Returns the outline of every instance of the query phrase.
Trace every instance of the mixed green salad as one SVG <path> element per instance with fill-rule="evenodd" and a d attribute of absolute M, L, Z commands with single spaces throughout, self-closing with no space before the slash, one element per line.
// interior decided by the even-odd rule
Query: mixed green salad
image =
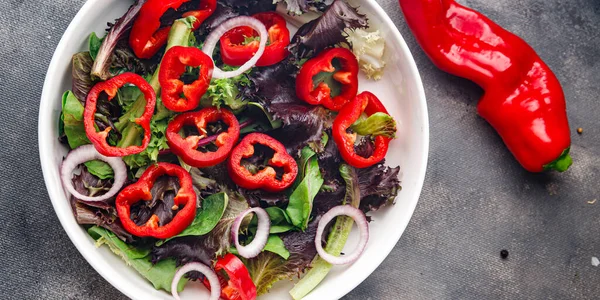
<path fill-rule="evenodd" d="M 64 93 L 59 124 L 61 141 L 71 149 L 61 165 L 61 176 L 77 222 L 85 227 L 98 246 L 105 245 L 158 289 L 172 293 L 176 299 L 188 280 L 200 280 L 211 292 L 210 299 L 253 299 L 267 292 L 276 281 L 300 278 L 289 294 L 300 300 L 319 284 L 334 264 L 349 264 L 357 260 L 367 245 L 369 217 L 364 214 L 392 204 L 400 189 L 399 167 L 387 167 L 384 160 L 390 141 L 395 137 L 396 123 L 374 93 L 358 92 L 360 71 L 373 81 L 383 76 L 385 42 L 379 32 L 370 28 L 366 16 L 343 0 L 138 0 L 102 34 L 90 33 L 88 50 L 75 54 L 72 59 L 72 89 Z M 341 253 L 354 223 L 358 225 L 360 240 L 353 253 Z M 304 23 L 292 36 L 285 20 Z M 317 17 L 307 22 L 306 12 Z"/>

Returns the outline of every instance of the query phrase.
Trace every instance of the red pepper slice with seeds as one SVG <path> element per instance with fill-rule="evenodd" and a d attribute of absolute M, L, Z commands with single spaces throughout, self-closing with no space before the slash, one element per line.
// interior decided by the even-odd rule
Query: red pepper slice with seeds
<path fill-rule="evenodd" d="M 154 165 L 149 166 L 137 182 L 124 188 L 118 195 L 115 202 L 118 215 L 123 226 L 126 231 L 138 237 L 152 237 L 160 239 L 164 239 L 172 237 L 180 233 L 191 224 L 196 215 L 196 206 L 197 198 L 193 187 L 191 175 L 184 169 L 178 165 L 161 162 Z M 172 209 L 177 212 L 170 222 L 161 226 L 157 215 L 152 215 L 148 221 L 142 226 L 137 225 L 131 218 L 131 206 L 136 203 L 142 201 L 148 201 L 152 200 L 151 190 L 156 180 L 163 175 L 178 177 L 180 187 L 174 198 L 174 205 Z"/>
<path fill-rule="evenodd" d="M 103 155 L 108 156 L 125 156 L 140 153 L 148 146 L 151 137 L 150 122 L 155 109 L 156 99 L 156 95 L 152 86 L 142 77 L 134 73 L 123 73 L 108 80 L 97 84 L 91 89 L 87 97 L 84 112 L 84 127 L 88 138 L 94 145 L 97 151 Z M 104 131 L 96 132 L 95 121 L 95 116 L 99 96 L 104 92 L 108 95 L 108 101 L 112 100 L 116 95 L 119 88 L 126 84 L 132 84 L 138 87 L 145 97 L 146 102 L 145 109 L 142 115 L 135 119 L 135 123 L 142 127 L 144 131 L 142 143 L 140 146 L 130 146 L 123 148 L 112 146 L 108 144 L 107 140 L 111 127 L 107 127 Z"/>
<path fill-rule="evenodd" d="M 359 67 L 355 56 L 350 50 L 343 48 L 332 48 L 323 51 L 313 58 L 304 63 L 299 72 L 296 79 L 296 93 L 299 98 L 312 105 L 322 105 L 327 108 L 334 111 L 338 111 L 355 97 L 358 91 L 358 75 Z M 333 79 L 341 84 L 341 90 L 340 94 L 332 97 L 331 88 L 326 82 L 314 82 L 314 77 L 323 72 L 332 73 Z M 341 70 L 336 70 L 333 63 L 336 59 L 341 65 Z"/>
<path fill-rule="evenodd" d="M 161 24 L 160 18 L 170 9 L 177 9 L 184 3 L 192 0 L 148 0 L 142 7 L 131 30 L 129 41 L 131 47 L 137 57 L 147 59 L 155 55 L 167 42 L 170 29 L 170 26 L 160 28 Z M 201 23 L 209 17 L 216 9 L 216 0 L 202 0 L 199 5 L 198 10 L 190 11 L 183 14 L 183 17 L 194 16 L 196 20 L 193 25 L 193 30 L 198 29 Z"/>
<path fill-rule="evenodd" d="M 218 259 L 214 267 L 222 287 L 221 292 L 221 298 L 227 300 L 252 300 L 256 299 L 257 295 L 256 287 L 251 278 L 248 270 L 241 260 L 230 252 L 223 257 Z M 210 284 L 205 278 L 202 283 L 210 290 Z"/>
<path fill-rule="evenodd" d="M 261 189 L 271 192 L 280 192 L 292 185 L 298 174 L 298 167 L 296 162 L 287 152 L 285 146 L 275 139 L 267 135 L 260 133 L 251 133 L 242 139 L 242 140 L 232 151 L 228 165 L 229 173 L 232 180 L 238 185 L 247 189 Z M 273 156 L 268 162 L 268 166 L 254 174 L 242 165 L 242 160 L 252 157 L 254 155 L 256 143 L 274 150 Z M 277 174 L 273 167 L 282 168 L 284 173 L 279 180 Z"/>
<path fill-rule="evenodd" d="M 370 116 L 378 112 L 388 114 L 386 109 L 376 96 L 369 92 L 363 92 L 356 96 L 354 100 L 345 106 L 340 110 L 333 123 L 332 130 L 332 136 L 339 149 L 342 158 L 350 165 L 357 168 L 365 168 L 376 164 L 383 160 L 388 150 L 389 144 L 392 138 L 382 135 L 375 136 L 374 141 L 374 153 L 369 157 L 363 157 L 356 153 L 355 146 L 357 135 L 356 133 L 348 133 L 348 129 L 358 120 L 363 112 Z"/>
<path fill-rule="evenodd" d="M 190 112 L 179 115 L 169 123 L 166 132 L 167 142 L 172 152 L 181 158 L 185 163 L 194 167 L 202 168 L 216 165 L 226 160 L 228 155 L 232 150 L 240 135 L 240 125 L 234 114 L 230 111 L 224 108 L 218 109 L 213 107 L 209 107 L 196 112 Z M 201 139 L 206 138 L 206 129 L 209 123 L 221 121 L 228 126 L 227 131 L 219 133 L 215 141 L 215 143 L 218 148 L 215 152 L 203 152 L 198 150 L 198 144 Z M 196 127 L 201 136 L 194 135 L 183 138 L 179 133 L 186 125 Z"/>
<path fill-rule="evenodd" d="M 212 72 L 214 67 L 212 59 L 198 48 L 192 47 L 174 46 L 167 51 L 162 60 L 159 75 L 159 81 L 161 88 L 161 93 L 163 104 L 170 110 L 177 112 L 182 112 L 194 109 L 199 105 L 201 97 L 207 91 L 212 77 Z M 193 82 L 189 84 L 185 84 L 180 78 L 185 72 L 187 66 L 200 68 L 198 78 Z M 184 97 L 181 97 L 182 93 Z"/>
<path fill-rule="evenodd" d="M 269 40 L 267 45 L 263 54 L 256 64 L 256 66 L 267 66 L 275 64 L 286 58 L 289 53 L 287 47 L 290 43 L 290 33 L 286 25 L 285 18 L 274 12 L 262 12 L 251 16 L 261 21 L 267 29 Z M 228 65 L 235 66 L 241 66 L 253 57 L 259 48 L 259 41 L 255 40 L 245 43 L 250 38 L 258 37 L 258 33 L 249 27 L 243 26 L 231 30 L 226 33 L 220 38 L 221 54 L 223 62 Z"/>

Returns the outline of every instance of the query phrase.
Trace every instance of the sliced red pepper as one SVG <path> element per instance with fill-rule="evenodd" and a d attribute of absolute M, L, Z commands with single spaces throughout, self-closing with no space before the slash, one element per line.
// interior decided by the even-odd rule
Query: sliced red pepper
<path fill-rule="evenodd" d="M 232 150 L 240 135 L 240 126 L 235 116 L 232 112 L 224 108 L 220 109 L 209 107 L 196 112 L 190 112 L 179 115 L 169 123 L 166 132 L 167 141 L 172 152 L 181 158 L 185 163 L 195 167 L 203 168 L 216 165 L 226 160 L 228 155 Z M 226 132 L 219 133 L 215 142 L 218 149 L 213 152 L 204 152 L 197 150 L 199 141 L 205 137 L 207 124 L 218 121 L 223 121 L 228 127 Z M 189 136 L 184 138 L 178 133 L 187 125 L 195 126 L 201 135 L 199 136 Z"/>
<path fill-rule="evenodd" d="M 298 173 L 298 169 L 296 161 L 288 154 L 285 146 L 275 139 L 267 135 L 260 133 L 251 133 L 245 137 L 233 150 L 231 154 L 228 166 L 231 179 L 238 185 L 247 189 L 263 189 L 270 192 L 280 192 L 292 185 Z M 241 164 L 243 159 L 249 158 L 253 156 L 255 149 L 254 144 L 259 144 L 274 150 L 273 156 L 268 162 L 269 166 L 253 174 Z M 276 171 L 273 167 L 283 168 L 284 172 L 280 180 L 277 177 Z"/>
<path fill-rule="evenodd" d="M 256 66 L 267 66 L 275 64 L 286 58 L 289 53 L 287 47 L 290 43 L 290 34 L 285 19 L 275 12 L 262 12 L 251 16 L 261 21 L 267 29 L 269 40 L 265 49 L 264 53 L 258 61 Z M 222 59 L 225 64 L 233 66 L 241 66 L 253 57 L 259 48 L 259 41 L 256 40 L 244 45 L 247 38 L 258 37 L 258 33 L 249 27 L 245 26 L 233 29 L 224 34 L 220 39 L 221 53 Z"/>
<path fill-rule="evenodd" d="M 162 60 L 159 75 L 159 81 L 161 88 L 161 93 L 163 104 L 170 110 L 178 112 L 182 112 L 194 109 L 199 105 L 200 99 L 208 89 L 212 76 L 212 72 L 214 67 L 212 59 L 198 48 L 193 47 L 173 46 L 165 54 Z M 200 67 L 198 79 L 189 84 L 185 84 L 179 77 L 186 72 L 186 66 L 195 67 Z M 181 97 L 182 93 L 184 97 Z"/>
<path fill-rule="evenodd" d="M 333 123 L 332 130 L 332 136 L 339 149 L 342 158 L 350 165 L 357 168 L 365 168 L 376 164 L 383 160 L 387 152 L 391 138 L 383 136 L 375 136 L 374 146 L 375 146 L 374 152 L 370 157 L 366 158 L 361 156 L 355 152 L 355 142 L 357 137 L 356 133 L 347 133 L 348 128 L 357 121 L 364 111 L 369 116 L 377 112 L 382 112 L 387 114 L 387 111 L 383 105 L 376 96 L 369 92 L 363 92 L 356 96 L 354 100 L 340 110 Z"/>
<path fill-rule="evenodd" d="M 132 28 L 129 41 L 131 47 L 137 57 L 147 59 L 155 55 L 159 49 L 167 43 L 170 27 L 160 28 L 161 24 L 160 18 L 170 9 L 177 9 L 184 3 L 191 0 L 148 0 L 142 7 Z M 198 10 L 186 12 L 183 17 L 192 16 L 196 17 L 196 21 L 193 25 L 193 30 L 196 30 L 204 20 L 210 16 L 216 10 L 216 0 L 201 0 Z"/>
<path fill-rule="evenodd" d="M 220 280 L 222 289 L 221 298 L 227 300 L 252 300 L 256 299 L 257 295 L 256 287 L 246 267 L 239 258 L 232 254 L 228 254 L 217 260 L 214 268 Z M 203 284 L 210 290 L 210 283 L 204 278 Z M 225 272 L 225 277 L 221 272 Z"/>
<path fill-rule="evenodd" d="M 493 126 L 520 164 L 529 172 L 540 172 L 547 169 L 566 171 L 572 163 L 569 153 L 571 142 L 564 93 L 559 80 L 549 67 L 525 41 L 476 11 L 461 5 L 453 0 L 399 0 L 407 23 L 424 51 L 436 66 L 449 73 L 469 79 L 482 87 L 486 92 L 477 105 L 478 113 Z"/>
<path fill-rule="evenodd" d="M 191 224 L 196 215 L 196 194 L 193 188 L 191 175 L 184 169 L 178 165 L 161 162 L 154 165 L 150 165 L 137 182 L 124 188 L 118 195 L 115 202 L 118 215 L 121 222 L 125 230 L 134 235 L 140 237 L 152 237 L 160 239 L 164 239 L 172 237 L 178 234 Z M 131 206 L 140 201 L 148 201 L 152 200 L 151 190 L 156 180 L 163 175 L 174 176 L 179 179 L 180 188 L 174 198 L 174 205 L 172 209 L 177 211 L 172 220 L 166 224 L 160 227 L 158 215 L 152 215 L 148 221 L 142 226 L 136 225 L 131 218 Z"/>
<path fill-rule="evenodd" d="M 333 48 L 323 51 L 313 58 L 304 63 L 296 79 L 296 92 L 298 97 L 308 103 L 314 105 L 322 105 L 331 110 L 338 111 L 356 96 L 358 89 L 358 73 L 359 67 L 355 56 L 350 50 L 343 48 Z M 322 72 L 333 73 L 333 79 L 341 84 L 341 90 L 340 94 L 332 98 L 331 89 L 325 82 L 314 83 L 314 77 Z M 341 65 L 341 70 L 336 70 L 333 64 L 333 59 L 337 59 Z"/>
<path fill-rule="evenodd" d="M 142 152 L 149 144 L 151 135 L 150 122 L 155 109 L 156 95 L 151 85 L 142 77 L 133 73 L 123 73 L 108 80 L 97 84 L 91 89 L 87 97 L 84 113 L 84 126 L 88 139 L 92 142 L 100 154 L 107 156 L 126 156 Z M 111 127 L 107 127 L 104 131 L 97 132 L 95 125 L 95 116 L 98 98 L 102 92 L 107 93 L 109 102 L 115 97 L 119 88 L 126 84 L 132 84 L 138 87 L 143 94 L 146 100 L 145 110 L 141 116 L 135 119 L 135 123 L 142 127 L 144 131 L 142 143 L 140 146 L 131 146 L 123 148 L 112 146 L 108 144 L 107 140 Z"/>

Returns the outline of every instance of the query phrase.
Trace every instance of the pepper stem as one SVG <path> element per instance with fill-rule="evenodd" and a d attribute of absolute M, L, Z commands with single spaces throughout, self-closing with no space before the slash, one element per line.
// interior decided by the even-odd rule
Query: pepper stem
<path fill-rule="evenodd" d="M 572 164 L 572 159 L 569 153 L 570 149 L 570 147 L 565 150 L 562 153 L 557 159 L 550 163 L 546 165 L 544 165 L 544 170 L 555 170 L 559 172 L 563 172 L 567 170 Z"/>

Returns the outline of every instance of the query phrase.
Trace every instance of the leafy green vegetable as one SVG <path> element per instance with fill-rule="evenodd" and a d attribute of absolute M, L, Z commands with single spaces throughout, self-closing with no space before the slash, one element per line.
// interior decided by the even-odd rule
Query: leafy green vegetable
<path fill-rule="evenodd" d="M 382 112 L 378 112 L 365 119 L 360 119 L 353 124 L 350 128 L 355 132 L 360 135 L 366 136 L 367 135 L 380 136 L 384 136 L 390 138 L 395 138 L 396 128 L 396 122 L 393 117 L 388 114 Z"/>
<path fill-rule="evenodd" d="M 109 179 L 114 178 L 114 172 L 112 168 L 106 163 L 102 161 L 97 160 L 94 160 L 86 162 L 84 164 L 87 168 L 88 171 L 93 175 L 101 179 Z"/>
<path fill-rule="evenodd" d="M 84 107 L 70 90 L 63 94 L 62 101 L 62 110 L 64 126 L 64 131 L 67 137 L 68 143 L 71 149 L 77 148 L 82 145 L 89 144 L 90 142 L 86 135 L 83 120 Z"/>
<path fill-rule="evenodd" d="M 98 247 L 105 244 L 118 256 L 122 258 L 127 264 L 131 266 L 150 282 L 152 283 L 155 289 L 162 289 L 171 293 L 171 285 L 176 269 L 175 259 L 165 259 L 153 265 L 149 258 L 150 250 L 136 248 L 123 242 L 111 232 L 101 227 L 93 226 L 88 229 L 88 233 L 95 239 Z M 178 285 L 178 291 L 182 291 L 187 279 L 182 279 Z"/>
<path fill-rule="evenodd" d="M 236 77 L 221 79 L 213 79 L 210 84 L 206 93 L 202 96 L 201 103 L 205 106 L 212 106 L 220 108 L 222 106 L 228 106 L 232 111 L 237 111 L 245 107 L 248 103 L 240 89 L 247 87 L 251 84 L 247 74 L 242 74 Z"/>
<path fill-rule="evenodd" d="M 90 72 L 93 64 L 93 60 L 89 52 L 80 52 L 73 55 L 72 60 L 72 90 L 76 98 L 83 104 L 85 103 L 88 94 L 94 84 L 94 82 L 91 77 Z"/>
<path fill-rule="evenodd" d="M 324 181 L 320 171 L 316 153 L 308 147 L 302 149 L 300 162 L 299 165 L 299 173 L 295 184 L 295 188 L 290 197 L 289 203 L 285 211 L 292 221 L 292 224 L 302 230 L 306 229 L 312 209 L 312 204 L 315 197 L 319 191 Z"/>
<path fill-rule="evenodd" d="M 246 266 L 257 289 L 257 294 L 260 295 L 267 293 L 274 283 L 280 280 L 287 279 L 291 280 L 297 276 L 301 265 L 304 267 L 305 263 L 300 256 L 292 255 L 286 260 L 277 254 L 269 251 L 264 251 L 254 258 L 243 261 Z"/>
<path fill-rule="evenodd" d="M 264 251 L 268 251 L 277 254 L 283 258 L 287 260 L 290 256 L 290 252 L 286 249 L 284 244 L 282 240 L 278 235 L 273 234 L 269 236 L 267 243 L 264 248 Z"/>
<path fill-rule="evenodd" d="M 361 196 L 360 209 L 364 212 L 375 211 L 386 205 L 392 204 L 401 188 L 398 176 L 401 167 L 390 168 L 392 167 L 385 166 L 383 162 L 377 164 L 368 168 L 359 169 L 356 171 L 359 183 Z"/>
<path fill-rule="evenodd" d="M 270 233 L 274 234 L 275 233 L 281 233 L 289 231 L 295 228 L 294 227 L 290 218 L 284 210 L 278 207 L 274 206 L 272 207 L 268 207 L 265 209 L 269 215 L 271 222 Z"/>
<path fill-rule="evenodd" d="M 224 213 L 228 203 L 228 197 L 226 193 L 222 192 L 220 193 L 214 194 L 202 200 L 202 206 L 199 211 L 198 211 L 194 220 L 189 226 L 176 236 L 157 242 L 158 246 L 172 239 L 185 236 L 201 236 L 210 232 L 218 223 L 221 219 Z"/>
<path fill-rule="evenodd" d="M 368 21 L 365 15 L 359 13 L 357 9 L 351 6 L 345 0 L 335 0 L 329 8 L 318 18 L 301 26 L 293 37 L 289 48 L 296 60 L 300 60 L 333 45 L 346 42 L 343 32 L 346 28 L 354 29 L 355 28 L 364 28 L 368 26 Z"/>
<path fill-rule="evenodd" d="M 371 32 L 358 28 L 352 29 L 348 28 L 343 31 L 346 37 L 346 39 L 350 44 L 353 52 L 357 58 L 361 70 L 370 78 L 377 80 L 381 79 L 385 65 L 383 57 L 385 50 L 385 41 L 378 30 Z"/>
<path fill-rule="evenodd" d="M 323 280 L 330 270 L 332 265 L 321 258 L 317 255 L 314 259 L 311 268 L 305 276 L 289 291 L 293 299 L 301 299 L 309 293 Z M 351 231 L 353 223 L 353 219 L 345 216 L 339 216 L 336 220 L 331 233 L 329 235 L 325 249 L 326 252 L 335 256 L 340 255 Z M 358 208 L 360 204 L 360 189 L 357 176 L 355 169 L 343 163 L 340 167 L 340 172 L 346 184 L 346 195 L 344 200 L 344 204 L 349 203 L 354 207 Z"/>
<path fill-rule="evenodd" d="M 88 41 L 89 51 L 90 54 L 92 59 L 95 60 L 98 54 L 100 48 L 104 39 L 97 36 L 95 32 L 92 32 L 89 37 Z"/>

